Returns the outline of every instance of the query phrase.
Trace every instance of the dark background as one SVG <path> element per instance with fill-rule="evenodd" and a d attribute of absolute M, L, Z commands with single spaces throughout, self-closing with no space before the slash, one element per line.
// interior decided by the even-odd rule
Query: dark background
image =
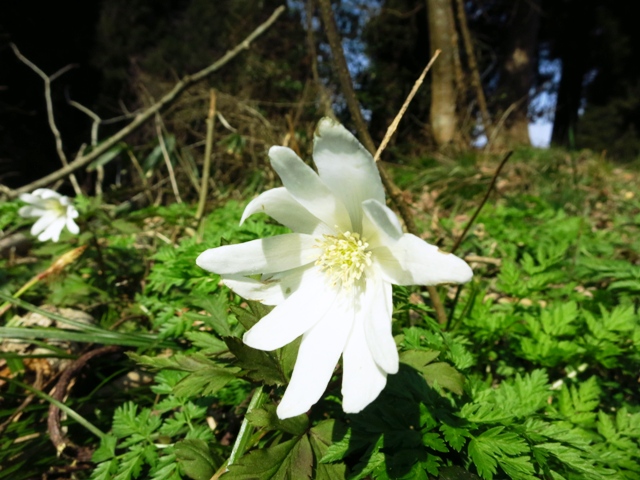
<path fill-rule="evenodd" d="M 69 159 L 90 139 L 91 119 L 67 103 L 69 98 L 82 104 L 106 119 L 144 107 L 170 88 L 179 77 L 209 65 L 263 21 L 282 2 L 237 0 L 131 0 L 95 1 L 66 0 L 55 2 L 0 2 L 0 182 L 11 187 L 21 186 L 60 167 L 47 119 L 42 79 L 15 57 L 10 42 L 49 76 L 71 63 L 74 67 L 51 84 L 56 118 Z M 490 111 L 497 119 L 504 110 L 510 82 L 504 68 L 510 43 L 518 39 L 517 8 L 533 8 L 538 14 L 539 28 L 532 44 L 535 66 L 530 85 L 531 99 L 525 110 L 529 121 L 553 122 L 553 143 L 570 148 L 591 148 L 619 161 L 635 160 L 640 152 L 638 125 L 640 118 L 640 37 L 632 2 L 609 2 L 593 0 L 490 0 L 464 3 Z M 333 3 L 362 105 L 371 121 L 372 132 L 378 141 L 430 54 L 426 0 L 344 1 Z M 308 95 L 304 85 L 313 80 L 304 2 L 290 1 L 288 14 L 248 51 L 206 84 L 241 102 L 251 102 L 263 117 L 287 130 L 287 115 L 295 115 L 293 104 Z M 310 6 L 320 81 L 330 93 L 336 113 L 348 122 L 331 70 L 329 55 L 316 7 Z M 426 149 L 437 149 L 424 126 L 428 121 L 430 90 L 424 87 L 409 111 L 402 138 Z M 188 102 L 176 106 L 171 114 L 178 140 L 189 144 L 201 140 L 202 113 L 192 114 Z M 153 127 L 128 139 L 141 151 L 153 149 Z M 464 137 L 467 149 L 478 133 L 475 119 Z M 100 127 L 100 139 L 124 125 L 118 122 Z M 467 96 L 465 107 L 471 119 L 478 114 L 473 100 Z M 322 114 L 318 106 L 305 108 L 310 121 Z"/>

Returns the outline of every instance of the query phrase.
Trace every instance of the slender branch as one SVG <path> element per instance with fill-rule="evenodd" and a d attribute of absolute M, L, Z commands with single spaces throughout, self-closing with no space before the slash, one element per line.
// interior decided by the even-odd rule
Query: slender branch
<path fill-rule="evenodd" d="M 158 138 L 159 144 L 161 148 L 163 158 L 167 167 L 169 174 L 170 181 L 174 195 L 178 203 L 183 203 L 180 195 L 179 190 L 176 179 L 175 174 L 168 151 L 166 145 L 162 131 L 162 127 L 161 120 L 158 113 L 156 116 L 156 131 Z"/>
<path fill-rule="evenodd" d="M 383 139 L 374 156 L 374 161 L 378 161 L 382 152 L 383 152 L 397 128 L 409 105 L 423 82 L 426 75 L 437 58 L 440 54 L 441 50 L 437 49 L 429 62 L 415 83 L 400 110 L 388 128 Z"/>
<path fill-rule="evenodd" d="M 213 135 L 216 112 L 216 103 L 217 99 L 215 89 L 210 89 L 210 98 L 208 114 L 206 122 L 207 127 L 205 149 L 199 202 L 195 218 L 199 223 L 204 213 L 208 191 L 212 151 Z"/>
<path fill-rule="evenodd" d="M 365 122 L 357 100 L 352 81 L 347 65 L 331 6 L 330 0 L 318 0 L 326 34 L 331 48 L 334 67 L 338 75 L 342 90 L 359 135 L 365 147 L 374 156 L 376 149 Z M 379 161 L 378 166 L 382 182 L 404 221 L 408 231 L 414 234 L 417 230 L 410 211 L 403 199 L 402 193 L 394 183 Z"/>
<path fill-rule="evenodd" d="M 228 63 L 244 50 L 249 48 L 252 42 L 272 26 L 278 18 L 286 10 L 286 6 L 280 6 L 272 14 L 269 19 L 259 26 L 240 43 L 230 50 L 218 60 L 204 69 L 192 75 L 185 76 L 163 97 L 157 102 L 137 115 L 132 122 L 112 136 L 107 139 L 86 155 L 81 155 L 68 165 L 38 180 L 10 192 L 9 197 L 15 197 L 22 193 L 30 192 L 36 188 L 43 187 L 70 174 L 76 170 L 86 165 L 107 151 L 124 138 L 139 128 L 156 114 L 171 104 L 188 88 L 217 71 Z"/>
<path fill-rule="evenodd" d="M 330 47 L 335 68 L 350 112 L 358 132 L 365 147 L 373 154 L 376 150 L 375 145 L 369 133 L 356 96 L 344 53 L 340 37 L 338 33 L 332 9 L 330 0 L 318 0 L 321 14 Z"/>
<path fill-rule="evenodd" d="M 481 210 L 487 201 L 495 185 L 497 178 L 500 173 L 502 169 L 509 159 L 513 153 L 513 151 L 509 151 L 506 155 L 501 162 L 495 172 L 493 176 L 490 184 L 481 202 L 478 206 L 476 210 L 471 218 L 467 224 L 463 232 L 456 241 L 454 245 L 451 250 L 451 254 L 455 252 L 462 242 L 479 214 Z"/>
<path fill-rule="evenodd" d="M 365 123 L 355 93 L 342 46 L 331 7 L 330 0 L 318 0 L 326 34 L 331 48 L 334 67 L 338 75 L 341 87 L 358 132 L 365 147 L 374 155 L 376 148 Z M 402 193 L 394 183 L 380 162 L 377 162 L 378 168 L 383 184 L 393 201 L 409 232 L 418 235 L 418 231 L 409 208 L 402 197 Z M 447 318 L 440 298 L 435 286 L 426 286 L 439 322 L 445 325 Z"/>
<path fill-rule="evenodd" d="M 71 69 L 76 67 L 76 65 L 68 65 L 59 70 L 51 76 L 47 76 L 42 70 L 24 56 L 21 53 L 15 44 L 11 43 L 10 45 L 16 57 L 36 73 L 44 81 L 45 91 L 45 99 L 47 111 L 48 122 L 55 139 L 56 150 L 63 166 L 66 167 L 69 165 L 64 149 L 60 132 L 57 127 L 54 116 L 51 92 L 51 82 L 53 81 Z M 70 180 L 77 196 L 82 194 L 82 193 L 75 175 L 70 175 Z"/>
<path fill-rule="evenodd" d="M 84 367 L 91 360 L 97 357 L 122 351 L 120 346 L 104 346 L 88 352 L 76 360 L 64 371 L 50 395 L 56 402 L 50 402 L 49 411 L 47 422 L 49 436 L 56 449 L 59 454 L 68 449 L 73 452 L 77 460 L 83 462 L 89 461 L 93 452 L 91 448 L 84 446 L 77 446 L 66 437 L 62 430 L 61 423 L 61 406 L 68 391 L 71 381 Z M 85 420 L 82 424 L 96 435 L 102 438 L 106 435 L 101 432 L 95 427 Z"/>
<path fill-rule="evenodd" d="M 528 96 L 529 95 L 525 95 L 517 101 L 512 103 L 503 113 L 500 118 L 490 137 L 489 137 L 486 145 L 484 149 L 486 152 L 490 151 L 499 133 L 502 129 L 506 121 L 511 114 L 523 101 L 527 100 Z"/>
<path fill-rule="evenodd" d="M 91 145 L 94 149 L 98 142 L 98 132 L 99 126 L 102 120 L 96 113 L 78 102 L 68 99 L 69 104 L 87 115 L 93 120 L 91 131 Z M 95 168 L 97 173 L 96 178 L 95 190 L 97 196 L 101 196 L 103 192 L 102 184 L 104 179 L 104 165 L 100 165 Z"/>
<path fill-rule="evenodd" d="M 474 49 L 469 29 L 463 0 L 456 0 L 457 6 L 457 14 L 468 60 L 472 84 L 475 90 L 483 125 L 487 138 L 491 137 L 493 132 L 493 128 L 489 114 L 480 76 Z"/>
<path fill-rule="evenodd" d="M 334 119 L 336 119 L 335 113 L 333 110 L 330 97 L 325 86 L 322 82 L 318 70 L 318 57 L 315 38 L 313 28 L 314 0 L 306 0 L 305 10 L 306 18 L 306 36 L 311 62 L 312 73 L 313 79 L 319 94 L 321 108 L 324 115 Z"/>
<path fill-rule="evenodd" d="M 98 144 L 98 129 L 100 124 L 102 120 L 97 114 L 88 108 L 81 104 L 75 101 L 69 99 L 68 102 L 69 104 L 87 115 L 93 120 L 92 124 L 91 135 L 91 146 L 94 147 Z"/>
<path fill-rule="evenodd" d="M 147 178 L 138 160 L 134 153 L 128 147 L 126 150 L 129 157 L 141 180 L 143 187 L 143 189 L 149 203 L 149 204 L 153 204 L 153 197 L 148 183 Z"/>
<path fill-rule="evenodd" d="M 473 262 L 478 263 L 483 263 L 493 265 L 499 267 L 501 266 L 502 262 L 501 258 L 496 258 L 481 256 L 472 255 L 468 255 L 464 257 L 465 261 L 469 263 Z"/>

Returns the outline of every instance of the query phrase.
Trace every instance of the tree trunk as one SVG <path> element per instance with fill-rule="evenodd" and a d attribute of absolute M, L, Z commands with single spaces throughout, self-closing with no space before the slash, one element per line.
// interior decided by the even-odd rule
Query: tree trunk
<path fill-rule="evenodd" d="M 453 30 L 450 0 L 426 0 L 427 4 L 430 47 L 432 55 L 439 48 L 442 52 L 432 68 L 430 120 L 434 139 L 438 146 L 446 145 L 453 140 L 457 130 L 456 111 L 455 71 L 454 55 L 451 40 Z"/>
<path fill-rule="evenodd" d="M 529 121 L 528 116 L 529 94 L 533 84 L 537 67 L 536 54 L 540 22 L 541 0 L 519 0 L 514 3 L 505 60 L 501 74 L 501 86 L 499 94 L 502 114 L 506 116 L 501 130 L 496 132 L 498 144 L 509 145 L 531 144 L 528 129 Z"/>
<path fill-rule="evenodd" d="M 585 46 L 588 42 L 586 29 L 580 25 L 568 25 L 566 35 L 560 49 L 560 58 L 562 62 L 562 70 L 555 110 L 554 122 L 551 140 L 553 144 L 572 147 L 575 133 L 575 128 L 578 121 L 578 114 L 583 93 L 583 79 L 588 67 L 587 54 Z M 576 18 L 576 23 L 580 23 Z"/>

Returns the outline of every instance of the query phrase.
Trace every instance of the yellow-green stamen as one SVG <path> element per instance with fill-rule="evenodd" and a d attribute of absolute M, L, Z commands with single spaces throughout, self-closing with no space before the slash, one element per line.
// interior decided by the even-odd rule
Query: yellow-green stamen
<path fill-rule="evenodd" d="M 371 265 L 371 252 L 366 250 L 369 246 L 364 238 L 361 238 L 359 234 L 347 231 L 336 235 L 323 235 L 323 238 L 318 240 L 318 247 L 322 249 L 322 253 L 315 263 L 321 270 L 329 275 L 333 285 L 338 285 L 345 289 L 349 289 L 358 281 L 362 278 L 365 268 Z"/>
<path fill-rule="evenodd" d="M 67 209 L 67 207 L 63 205 L 62 204 L 58 199 L 49 199 L 45 200 L 45 208 L 50 211 L 54 211 L 60 215 L 66 215 Z"/>

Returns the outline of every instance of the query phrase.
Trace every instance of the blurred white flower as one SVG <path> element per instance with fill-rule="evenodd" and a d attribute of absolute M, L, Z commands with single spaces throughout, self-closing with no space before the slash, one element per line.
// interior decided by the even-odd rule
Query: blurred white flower
<path fill-rule="evenodd" d="M 473 275 L 469 266 L 458 257 L 443 252 L 412 234 L 403 234 L 395 213 L 386 206 L 383 185 L 372 157 L 350 132 L 326 117 L 320 121 L 315 135 L 313 157 L 318 173 L 308 166 L 289 148 L 275 146 L 268 151 L 271 163 L 285 186 L 266 191 L 248 204 L 240 222 L 255 212 L 264 212 L 294 232 L 289 234 L 206 250 L 197 259 L 197 264 L 206 270 L 220 274 L 224 283 L 242 297 L 276 307 L 244 335 L 244 342 L 254 348 L 269 351 L 282 347 L 302 335 L 302 339 L 291 381 L 277 410 L 279 418 L 287 418 L 306 412 L 323 394 L 341 355 L 343 359 L 343 410 L 348 413 L 357 413 L 374 400 L 385 386 L 387 374 L 398 372 L 399 357 L 392 333 L 392 285 L 467 283 Z M 248 277 L 260 273 L 260 281 Z"/>
<path fill-rule="evenodd" d="M 20 208 L 19 213 L 22 217 L 39 217 L 32 227 L 31 232 L 32 235 L 38 235 L 38 239 L 41 241 L 51 240 L 57 242 L 65 225 L 71 234 L 79 234 L 79 228 L 74 219 L 78 217 L 78 213 L 72 202 L 69 198 L 49 189 L 38 189 L 30 194 L 21 194 L 20 199 L 30 205 Z"/>

